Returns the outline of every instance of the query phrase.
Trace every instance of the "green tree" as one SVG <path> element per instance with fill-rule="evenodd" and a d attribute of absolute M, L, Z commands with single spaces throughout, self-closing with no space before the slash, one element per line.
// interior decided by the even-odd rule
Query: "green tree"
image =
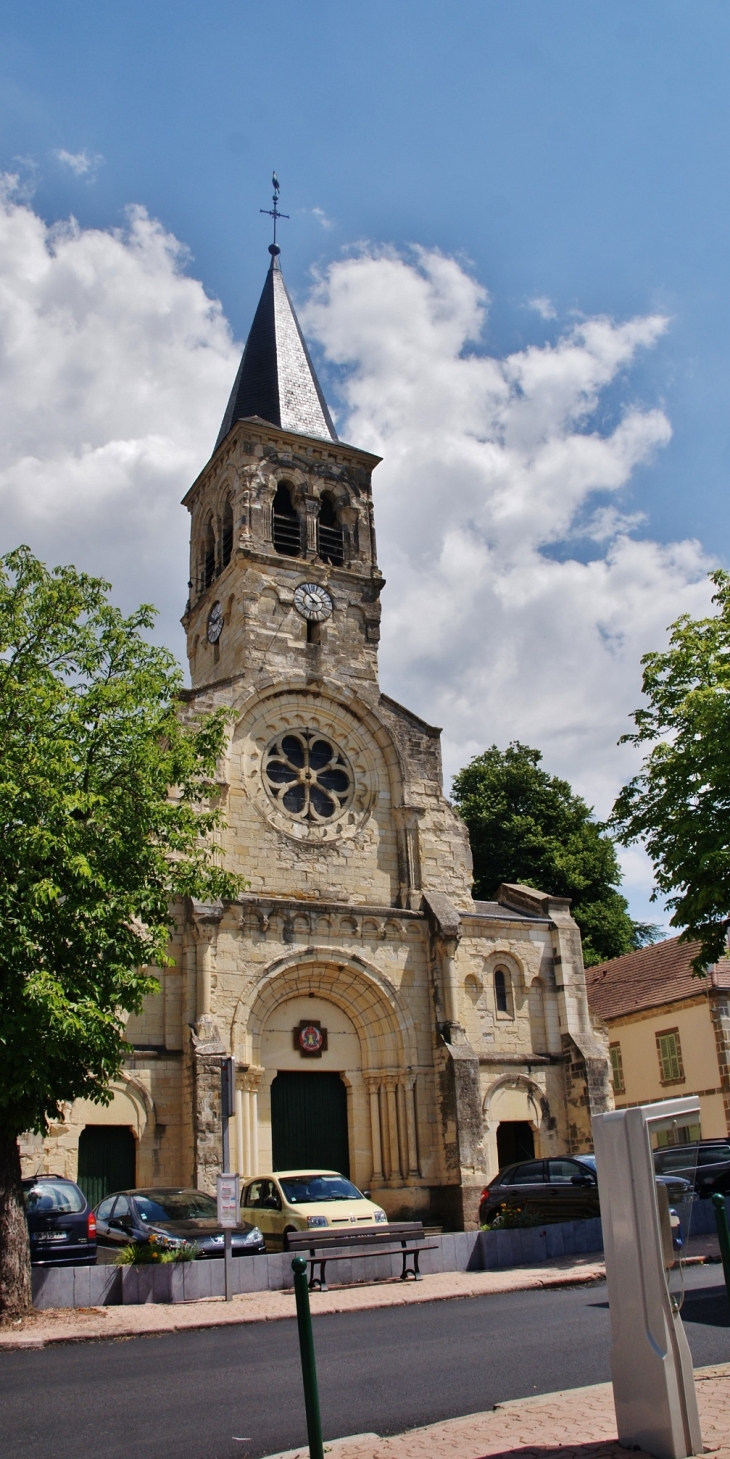
<path fill-rule="evenodd" d="M 213 834 L 220 823 L 212 777 L 227 734 L 225 711 L 185 726 L 179 715 L 182 675 L 172 655 L 146 641 L 155 611 L 146 605 L 127 618 L 109 603 L 109 584 L 66 567 L 49 571 L 23 546 L 0 560 L 0 1315 L 26 1310 L 30 1301 L 30 1267 L 17 1138 L 25 1130 L 43 1131 L 64 1103 L 80 1096 L 107 1103 L 109 1083 L 122 1066 L 124 1013 L 139 1011 L 144 996 L 158 987 L 148 969 L 166 965 L 174 898 L 187 895 L 205 899 L 236 896 L 241 882 L 219 866 Z"/>
<path fill-rule="evenodd" d="M 624 954 L 653 939 L 655 929 L 630 919 L 627 901 L 617 890 L 621 877 L 613 842 L 604 825 L 592 819 L 592 812 L 566 781 L 550 775 L 540 766 L 541 752 L 515 741 L 503 752 L 495 745 L 473 759 L 453 780 L 453 799 L 468 827 L 474 860 L 474 895 L 479 899 L 490 899 L 501 882 L 518 882 L 571 900 L 571 910 L 581 930 L 585 962 L 588 966 Z"/>
<path fill-rule="evenodd" d="M 682 930 L 682 940 L 699 940 L 700 949 L 692 964 L 699 975 L 724 955 L 730 907 L 730 574 L 719 570 L 710 575 L 717 590 L 712 598 L 719 610 L 716 616 L 695 620 L 684 614 L 671 626 L 668 650 L 644 655 L 642 687 L 647 703 L 632 715 L 637 731 L 622 738 L 633 744 L 654 746 L 645 757 L 641 771 L 624 787 L 615 804 L 612 820 L 622 843 L 643 842 L 654 864 L 657 890 L 673 910 L 671 925 Z"/>

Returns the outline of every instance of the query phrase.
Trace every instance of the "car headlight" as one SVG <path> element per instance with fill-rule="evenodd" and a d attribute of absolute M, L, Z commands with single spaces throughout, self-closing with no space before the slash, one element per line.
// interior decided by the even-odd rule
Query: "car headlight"
<path fill-rule="evenodd" d="M 250 1231 L 245 1234 L 243 1239 L 245 1244 L 259 1244 L 264 1240 L 261 1232 L 258 1227 L 253 1227 Z"/>
<path fill-rule="evenodd" d="M 307 1227 L 328 1227 L 328 1221 L 326 1217 L 321 1215 L 314 1215 L 310 1216 L 307 1216 Z"/>
<path fill-rule="evenodd" d="M 381 1209 L 376 1209 L 374 1213 L 374 1219 L 376 1223 L 388 1223 L 388 1218 L 385 1212 Z"/>
<path fill-rule="evenodd" d="M 153 1227 L 150 1231 L 150 1238 L 154 1243 L 159 1245 L 165 1249 L 178 1249 L 186 1243 L 183 1240 L 172 1236 L 163 1230 Z"/>

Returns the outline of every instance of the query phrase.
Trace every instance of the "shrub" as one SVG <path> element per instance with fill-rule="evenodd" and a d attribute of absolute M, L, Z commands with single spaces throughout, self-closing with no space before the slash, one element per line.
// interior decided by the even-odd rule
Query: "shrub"
<path fill-rule="evenodd" d="M 192 1261 L 199 1255 L 199 1249 L 196 1243 L 187 1243 L 175 1248 L 165 1248 L 159 1242 L 154 1233 L 150 1233 L 147 1242 L 131 1243 L 121 1248 L 115 1257 L 116 1264 L 123 1265 L 164 1264 Z"/>

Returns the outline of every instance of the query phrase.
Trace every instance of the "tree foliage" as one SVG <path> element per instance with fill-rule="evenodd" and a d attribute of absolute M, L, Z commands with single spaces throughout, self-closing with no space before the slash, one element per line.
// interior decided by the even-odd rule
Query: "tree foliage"
<path fill-rule="evenodd" d="M 144 606 L 127 618 L 109 602 L 109 584 L 66 567 L 48 571 L 24 546 L 0 560 L 0 1132 L 7 1138 L 27 1129 L 42 1131 L 64 1102 L 82 1096 L 103 1102 L 122 1063 L 124 1014 L 139 1011 L 144 995 L 155 989 L 148 969 L 166 963 L 173 899 L 187 895 L 203 899 L 236 896 L 240 883 L 218 866 L 213 835 L 220 822 L 212 778 L 226 735 L 225 711 L 186 727 L 179 716 L 182 677 L 173 655 L 146 640 L 155 610 Z"/>
<path fill-rule="evenodd" d="M 479 899 L 490 899 L 501 882 L 519 882 L 554 895 L 571 898 L 572 912 L 581 929 L 585 961 L 588 966 L 624 954 L 653 939 L 654 928 L 632 921 L 626 900 L 617 889 L 621 878 L 613 841 L 602 824 L 594 820 L 590 809 L 565 780 L 550 775 L 540 766 L 541 752 L 515 741 L 503 752 L 495 745 L 473 759 L 453 780 L 453 798 L 468 827 L 474 860 L 474 895 Z"/>
<path fill-rule="evenodd" d="M 673 911 L 671 926 L 682 929 L 682 940 L 698 940 L 702 946 L 692 965 L 699 974 L 724 955 L 730 907 L 730 574 L 718 570 L 710 575 L 717 591 L 712 598 L 719 610 L 716 616 L 695 620 L 684 614 L 671 626 L 668 650 L 646 654 L 642 660 L 645 704 L 632 715 L 637 731 L 622 738 L 636 745 L 652 745 L 640 772 L 624 787 L 615 804 L 612 820 L 621 843 L 643 842 L 654 864 L 657 892 L 663 894 Z"/>

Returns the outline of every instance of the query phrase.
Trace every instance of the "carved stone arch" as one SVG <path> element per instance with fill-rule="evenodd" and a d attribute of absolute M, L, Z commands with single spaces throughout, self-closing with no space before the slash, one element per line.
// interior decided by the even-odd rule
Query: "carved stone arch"
<path fill-rule="evenodd" d="M 522 1091 L 526 1096 L 533 1115 L 535 1126 L 539 1128 L 545 1116 L 546 1103 L 544 1093 L 535 1080 L 523 1074 L 509 1072 L 496 1079 L 487 1091 L 483 1100 L 483 1112 L 485 1133 L 491 1130 L 491 1108 L 498 1095 L 510 1089 Z"/>
<path fill-rule="evenodd" d="M 268 1018 L 278 1005 L 295 997 L 312 993 L 339 1006 L 352 1021 L 360 1038 L 363 1074 L 388 1068 L 397 1070 L 411 1067 L 416 1061 L 416 1038 L 412 1016 L 398 991 L 381 971 L 361 958 L 329 947 L 312 947 L 275 960 L 265 968 L 256 982 L 237 1004 L 230 1029 L 231 1046 L 240 1062 L 259 1065 L 262 1034 Z"/>
<path fill-rule="evenodd" d="M 532 980 L 532 974 L 526 967 L 524 962 L 510 949 L 493 950 L 484 958 L 483 971 L 483 980 L 485 985 L 492 983 L 495 970 L 501 966 L 509 972 L 513 986 L 525 992 Z"/>
<path fill-rule="evenodd" d="M 279 486 L 283 485 L 289 488 L 292 505 L 300 512 L 304 512 L 304 500 L 309 488 L 308 477 L 298 468 L 287 468 L 283 466 L 276 470 L 275 474 L 271 477 L 272 501 Z"/>
<path fill-rule="evenodd" d="M 133 1074 L 123 1069 L 119 1077 L 124 1083 L 129 1096 L 144 1106 L 148 1122 L 153 1128 L 157 1121 L 156 1107 L 153 1097 L 142 1081 Z"/>

